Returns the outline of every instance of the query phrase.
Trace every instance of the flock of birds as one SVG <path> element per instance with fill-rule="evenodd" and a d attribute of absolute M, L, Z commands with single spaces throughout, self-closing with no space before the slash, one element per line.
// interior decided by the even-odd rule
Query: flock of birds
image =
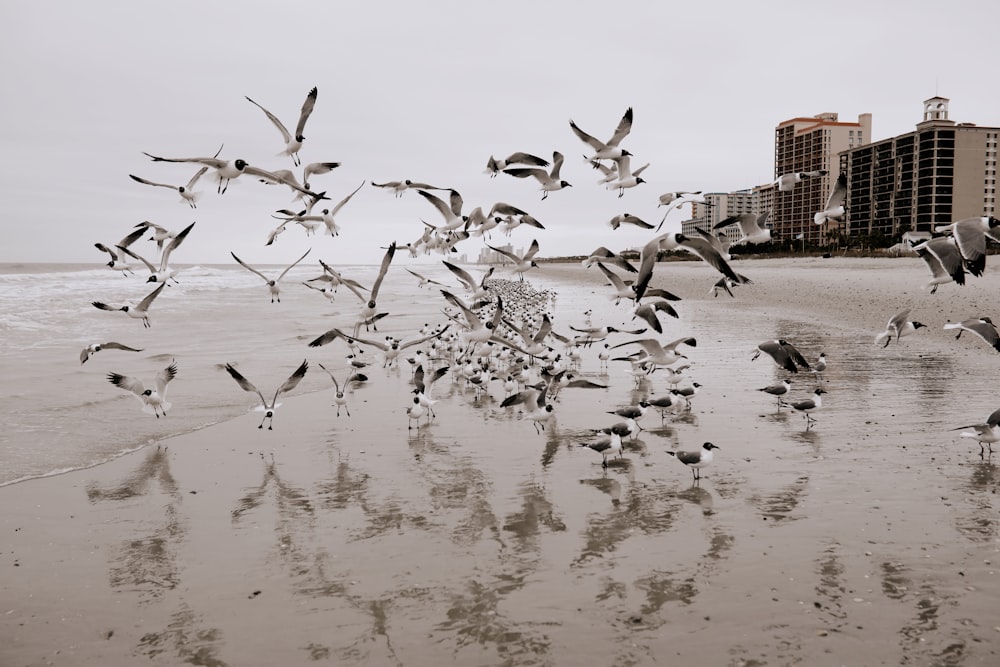
<path fill-rule="evenodd" d="M 554 328 L 551 293 L 534 289 L 523 276 L 537 266 L 538 240 L 534 238 L 524 254 L 484 242 L 494 232 L 508 236 L 521 226 L 544 231 L 544 226 L 527 211 L 502 201 L 468 210 L 458 191 L 408 179 L 370 184 L 401 198 L 412 189 L 437 212 L 436 225 L 423 221 L 416 239 L 404 245 L 388 243 L 375 281 L 367 287 L 320 259 L 321 275 L 302 283 L 332 300 L 341 286 L 359 300 L 355 318 L 316 337 L 308 346 L 317 347 L 341 341 L 347 346 L 347 370 L 333 371 L 319 364 L 334 384 L 336 413 L 350 416 L 346 396 L 352 384 L 367 381 L 365 348 L 382 354 L 384 367 L 408 360 L 412 369 L 412 402 L 406 409 L 410 429 L 434 419 L 433 385 L 448 373 L 478 393 L 497 382 L 504 392 L 501 407 L 518 406 L 539 433 L 550 424 L 563 388 L 605 388 L 579 373 L 581 350 L 603 343 L 598 356 L 604 370 L 610 361 L 627 362 L 637 382 L 657 372 L 669 382 L 669 392 L 611 412 L 622 421 L 600 430 L 584 445 L 602 455 L 602 466 L 622 456 L 623 438 L 635 437 L 648 408 L 656 408 L 662 417 L 689 411 L 699 383 L 685 384 L 683 346 L 697 346 L 692 336 L 665 342 L 645 332 L 664 333 L 660 316 L 680 318 L 673 304 L 681 298 L 652 284 L 654 271 L 664 253 L 681 250 L 697 256 L 721 275 L 711 291 L 716 295 L 753 282 L 730 267 L 729 241 L 717 230 L 735 225 L 741 233 L 735 243 L 754 244 L 773 240 L 764 214 L 737 214 L 695 236 L 659 231 L 671 210 L 699 199 L 701 191 L 679 191 L 660 194 L 658 205 L 667 209 L 658 226 L 624 212 L 608 222 L 613 231 L 626 224 L 656 231 L 640 249 L 636 265 L 603 245 L 583 260 L 584 267 L 596 267 L 605 276 L 614 304 L 628 303 L 637 328 L 625 329 L 590 322 L 560 333 Z M 289 168 L 271 171 L 255 167 L 242 158 L 149 156 L 154 162 L 192 164 L 198 170 L 181 186 L 129 175 L 140 184 L 177 191 L 185 205 L 197 208 L 199 179 L 211 175 L 221 196 L 234 179 L 250 176 L 265 184 L 289 187 L 300 208 L 275 211 L 280 224 L 268 234 L 267 245 L 293 224 L 308 234 L 338 235 L 337 215 L 365 183 L 332 206 L 326 192 L 314 189 L 313 180 L 341 166 L 336 161 L 301 163 L 305 128 L 319 94 L 315 87 L 307 95 L 292 133 L 275 115 L 249 97 L 281 134 L 284 144 L 279 156 L 290 159 L 302 178 Z M 412 257 L 436 252 L 458 285 L 447 285 L 407 269 L 421 287 L 433 285 L 441 293 L 442 322 L 426 326 L 408 339 L 370 335 L 389 314 L 379 308 L 379 292 L 398 249 Z M 92 302 L 97 309 L 122 313 L 151 327 L 150 309 L 163 289 L 177 278 L 173 258 L 196 224 L 175 232 L 143 221 L 114 244 L 94 243 L 108 257 L 107 267 L 128 276 L 134 275 L 132 259 L 141 264 L 154 288 L 138 303 Z M 932 270 L 931 292 L 948 281 L 964 284 L 966 274 L 983 275 L 987 240 L 1000 241 L 1000 221 L 991 217 L 960 220 L 914 248 Z M 622 146 L 633 126 L 633 111 L 630 107 L 606 142 L 569 123 L 573 134 L 587 146 L 586 161 L 604 176 L 597 182 L 620 196 L 645 182 L 641 176 L 650 164 L 632 169 L 633 154 Z M 551 161 L 523 151 L 487 159 L 486 174 L 536 180 L 543 199 L 572 185 L 561 177 L 564 155 L 554 150 Z M 174 360 L 146 386 L 141 379 L 111 372 L 107 381 L 139 398 L 143 410 L 159 418 L 170 410 L 166 389 L 179 370 Z M 458 244 L 476 236 L 507 261 L 514 278 L 497 278 L 492 267 L 476 277 L 448 259 Z M 241 389 L 256 396 L 263 416 L 258 428 L 270 428 L 281 397 L 296 388 L 310 367 L 305 359 L 272 394 L 266 394 L 229 363 L 224 368 Z M 825 355 L 810 363 L 786 340 L 761 342 L 757 354 L 768 354 L 788 375 L 808 371 L 819 380 L 826 364 Z M 809 429 L 826 393 L 819 384 L 808 399 L 786 401 L 791 385 L 788 379 L 759 390 L 777 398 L 778 404 L 803 414 Z M 280 271 L 271 274 L 248 264 L 232 253 L 233 260 L 265 283 L 272 303 L 280 303 L 282 279 L 311 253 L 311 248 Z M 816 225 L 844 219 L 848 182 L 840 176 L 824 209 L 815 214 Z M 903 311 L 892 318 L 874 342 L 885 346 L 924 327 Z M 695 482 L 719 447 L 708 441 L 695 450 L 670 452 L 691 469 Z M 944 325 L 979 336 L 1000 352 L 1000 338 L 990 319 L 983 317 Z M 1000 441 L 1000 409 L 982 423 L 962 427 L 982 445 Z M 104 349 L 138 352 L 142 349 L 112 341 L 90 345 L 80 353 L 81 364 Z M 775 181 L 780 192 L 791 192 L 796 184 L 826 172 L 784 174 Z M 131 247 L 148 233 L 156 241 L 160 256 L 151 262 Z M 616 345 L 605 342 L 612 333 L 629 337 Z"/>

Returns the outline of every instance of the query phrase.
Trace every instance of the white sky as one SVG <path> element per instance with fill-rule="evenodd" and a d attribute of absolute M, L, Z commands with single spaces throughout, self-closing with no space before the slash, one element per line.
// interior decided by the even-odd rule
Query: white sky
<path fill-rule="evenodd" d="M 921 119 L 923 100 L 937 93 L 950 99 L 952 120 L 1000 126 L 996 39 L 1000 2 L 898 3 L 666 2 L 519 1 L 488 2 L 125 2 L 42 2 L 13 0 L 0 3 L 2 110 L 0 176 L 4 185 L 2 262 L 104 261 L 93 242 L 117 243 L 137 221 L 149 220 L 175 230 L 199 222 L 172 260 L 179 263 L 229 263 L 231 250 L 249 262 L 287 264 L 312 245 L 313 255 L 334 263 L 378 262 L 388 241 L 413 242 L 422 232 L 421 218 L 437 225 L 438 213 L 413 191 L 400 199 L 367 184 L 340 213 L 341 237 L 308 237 L 294 226 L 265 248 L 274 210 L 291 205 L 290 191 L 243 177 L 219 197 L 210 179 L 198 184 L 204 195 L 193 212 L 171 191 L 134 183 L 127 174 L 182 185 L 198 166 L 152 163 L 141 151 L 169 157 L 211 156 L 224 143 L 223 158 L 241 158 L 266 170 L 293 168 L 276 129 L 244 96 L 252 97 L 292 127 L 308 89 L 318 86 L 318 102 L 306 130 L 302 161 L 341 161 L 344 166 L 312 182 L 337 202 L 362 182 L 414 179 L 459 190 L 468 209 L 504 201 L 526 209 L 548 229 L 516 229 L 510 240 L 519 248 L 538 238 L 542 256 L 588 253 L 601 244 L 616 250 L 640 244 L 652 233 L 627 226 L 612 232 L 607 220 L 626 211 L 657 224 L 657 196 L 671 190 L 729 191 L 772 180 L 774 126 L 792 117 L 836 111 L 845 122 L 871 111 L 875 140 L 911 131 Z M 621 145 L 634 153 L 633 167 L 649 162 L 645 183 L 618 198 L 581 159 L 586 146 L 570 132 L 569 118 L 590 134 L 607 139 L 628 107 L 634 107 L 634 129 Z M 520 150 L 550 158 L 554 149 L 567 155 L 562 177 L 575 185 L 542 201 L 535 181 L 483 174 L 487 158 Z M 483 242 L 475 237 L 458 246 L 475 257 Z M 687 208 L 669 218 L 676 228 Z M 151 257 L 153 244 L 136 246 Z"/>

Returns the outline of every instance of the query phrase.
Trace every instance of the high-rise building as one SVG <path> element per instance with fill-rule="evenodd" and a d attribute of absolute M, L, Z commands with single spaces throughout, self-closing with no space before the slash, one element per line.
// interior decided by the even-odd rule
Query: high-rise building
<path fill-rule="evenodd" d="M 931 232 L 934 226 L 949 223 L 963 218 L 997 214 L 996 189 L 999 127 L 980 127 L 971 123 L 956 123 L 948 118 L 949 99 L 936 96 L 924 101 L 923 119 L 913 132 L 846 150 L 839 155 L 839 170 L 848 174 L 847 217 L 845 231 L 849 236 L 880 233 L 890 240 L 898 240 L 906 231 Z"/>
<path fill-rule="evenodd" d="M 802 234 L 806 243 L 822 244 L 826 241 L 827 225 L 817 226 L 813 224 L 813 215 L 824 208 L 840 172 L 841 165 L 839 153 L 865 145 L 871 141 L 871 113 L 859 114 L 857 122 L 839 122 L 837 113 L 823 113 L 816 116 L 792 118 L 781 123 L 775 129 L 774 179 L 783 175 L 799 172 L 827 172 L 822 176 L 802 180 L 789 191 L 774 190 L 769 220 L 777 237 L 797 239 Z"/>

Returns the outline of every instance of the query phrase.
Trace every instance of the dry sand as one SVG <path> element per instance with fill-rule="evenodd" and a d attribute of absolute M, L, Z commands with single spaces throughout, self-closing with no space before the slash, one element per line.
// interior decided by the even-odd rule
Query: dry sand
<path fill-rule="evenodd" d="M 378 371 L 349 397 L 352 417 L 335 418 L 329 391 L 291 397 L 275 419 L 274 432 L 258 431 L 254 413 L 174 439 L 95 468 L 0 488 L 0 663 L 6 666 L 367 664 L 378 665 L 647 665 L 994 665 L 1000 663 L 1000 540 L 996 466 L 951 428 L 983 419 L 996 408 L 1000 355 L 971 335 L 956 341 L 943 322 L 984 315 L 1000 317 L 1000 275 L 995 270 L 963 287 L 944 285 L 934 296 L 921 289 L 930 276 L 920 260 L 815 259 L 738 261 L 735 266 L 754 280 L 733 298 L 706 296 L 716 275 L 700 262 L 658 265 L 656 282 L 684 297 L 661 340 L 694 335 L 687 376 L 703 385 L 688 415 L 643 417 L 645 430 L 605 472 L 596 453 L 577 445 L 614 420 L 606 411 L 667 390 L 658 373 L 637 388 L 620 361 L 602 379 L 594 348 L 584 355 L 582 372 L 611 386 L 606 390 L 567 389 L 556 407 L 557 423 L 541 436 L 512 409 L 499 408 L 499 383 L 482 399 L 445 377 L 435 422 L 411 431 L 405 426 L 409 369 Z M 819 381 L 829 393 L 813 427 L 756 390 L 784 376 L 766 356 L 751 362 L 757 342 L 787 337 L 813 361 L 822 350 L 830 362 L 823 378 L 793 377 L 793 398 L 805 397 Z M 599 275 L 574 265 L 544 265 L 531 280 L 558 290 L 557 329 L 582 323 L 582 310 L 628 325 L 627 309 L 610 304 Z M 882 350 L 871 343 L 891 315 L 905 307 L 929 327 Z M 696 448 L 706 440 L 722 448 L 699 484 L 666 450 Z"/>

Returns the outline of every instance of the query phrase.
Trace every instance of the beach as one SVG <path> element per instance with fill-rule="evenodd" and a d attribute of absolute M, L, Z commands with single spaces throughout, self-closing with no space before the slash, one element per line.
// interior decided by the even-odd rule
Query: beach
<path fill-rule="evenodd" d="M 990 257 L 985 275 L 928 294 L 928 268 L 917 258 L 734 259 L 733 268 L 753 281 L 717 298 L 708 291 L 719 275 L 702 262 L 660 262 L 653 283 L 679 295 L 677 319 L 662 315 L 662 343 L 691 335 L 682 385 L 701 384 L 689 411 L 661 416 L 651 409 L 606 469 L 598 452 L 579 446 L 619 419 L 607 412 L 669 392 L 661 371 L 636 382 L 622 360 L 601 369 L 598 343 L 582 350 L 578 373 L 605 388 L 564 388 L 553 402 L 555 419 L 540 435 L 519 406 L 503 407 L 501 382 L 490 382 L 482 394 L 459 379 L 454 367 L 435 385 L 436 417 L 410 429 L 405 410 L 412 400 L 411 367 L 404 361 L 383 369 L 381 351 L 346 396 L 350 415 L 335 416 L 332 384 L 317 364 L 344 371 L 346 345 L 306 346 L 355 306 L 343 295 L 330 306 L 301 286 L 272 309 L 262 286 L 232 291 L 216 340 L 183 338 L 202 324 L 177 314 L 192 306 L 166 299 L 141 356 L 105 350 L 66 379 L 95 394 L 84 438 L 95 439 L 105 424 L 145 419 L 91 466 L 0 486 L 0 665 L 21 666 L 361 664 L 370 665 L 993 665 L 1000 661 L 1000 475 L 992 458 L 954 428 L 983 421 L 996 409 L 1000 355 L 977 337 L 943 329 L 944 323 L 999 314 L 1000 275 Z M 524 275 L 532 286 L 553 293 L 553 329 L 566 335 L 589 319 L 621 328 L 639 327 L 627 304 L 613 304 L 602 274 L 574 263 L 544 264 Z M 182 369 L 171 395 L 181 427 L 159 423 L 100 377 L 106 369 L 164 366 L 167 351 Z M 430 318 L 447 323 L 437 287 L 419 288 L 396 261 L 388 278 L 387 316 L 370 337 L 411 336 Z M 299 389 L 284 398 L 271 430 L 256 428 L 262 415 L 219 365 L 232 361 L 268 394 L 305 358 L 311 367 Z M 764 354 L 752 361 L 758 343 L 782 337 L 813 362 L 825 352 L 828 369 L 789 375 Z M 757 390 L 790 377 L 789 401 L 826 390 L 815 423 Z M 907 307 L 925 327 L 883 348 L 872 342 L 891 316 Z M 698 449 L 706 441 L 720 447 L 698 483 L 670 451 Z M 41 346 L 33 354 L 74 364 L 83 336 L 64 346 Z M 118 319 L 84 304 L 80 321 L 117 335 Z M 445 283 L 446 269 L 409 265 Z M 612 346 L 632 337 L 613 333 Z"/>

